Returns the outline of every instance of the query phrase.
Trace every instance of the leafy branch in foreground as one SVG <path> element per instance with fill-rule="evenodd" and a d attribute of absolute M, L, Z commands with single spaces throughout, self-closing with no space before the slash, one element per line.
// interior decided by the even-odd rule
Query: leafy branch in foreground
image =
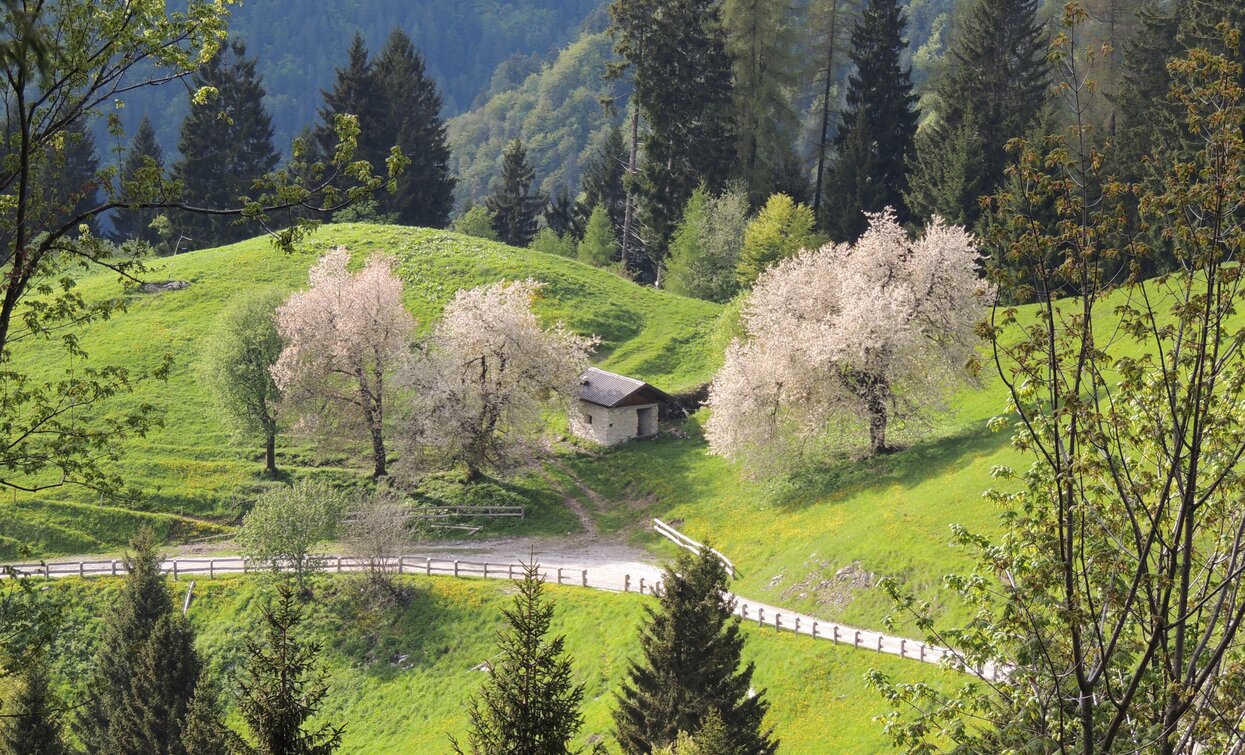
<path fill-rule="evenodd" d="M 137 380 L 163 377 L 167 364 L 136 374 L 120 367 L 86 369 L 78 335 L 83 325 L 110 317 L 125 306 L 121 299 L 87 302 L 76 289 L 74 269 L 104 268 L 116 272 L 122 283 L 135 284 L 143 272 L 140 244 L 118 250 L 91 235 L 90 225 L 112 210 L 174 209 L 255 222 L 271 234 L 277 247 L 288 250 L 325 215 L 394 182 L 408 161 L 397 149 L 389 153 L 382 176 L 354 156 L 359 129 L 356 118 L 342 114 L 334 120 L 338 141 L 327 160 L 311 162 L 306 144 L 295 143 L 292 162 L 254 182 L 250 197 L 227 206 L 191 206 L 181 199 L 181 187 L 152 159 L 118 177 L 116 165 L 93 170 L 86 176 L 75 175 L 73 157 L 92 118 L 105 117 L 114 136 L 121 137 L 118 110 L 129 92 L 182 80 L 213 60 L 224 44 L 230 0 L 190 0 L 183 11 L 169 13 L 161 0 L 52 0 L 36 4 L 7 2 L 0 7 L 0 105 L 3 109 L 0 148 L 0 486 L 35 491 L 67 484 L 85 485 L 110 495 L 120 491 L 121 479 L 110 469 L 123 439 L 147 433 L 155 424 L 154 408 L 144 403 L 103 417 L 98 408 L 111 397 L 131 391 Z M 24 341 L 62 349 L 69 365 L 60 379 L 36 379 L 15 359 L 13 348 Z M 194 92 L 195 107 L 210 107 L 216 92 L 206 87 Z M 347 191 L 336 188 L 342 175 L 354 179 Z"/>
<path fill-rule="evenodd" d="M 1163 181 L 1152 187 L 1122 184 L 1100 173 L 1105 160 L 1087 146 L 1087 128 L 1078 125 L 1040 146 L 1025 144 L 1010 193 L 1000 197 L 998 248 L 1029 281 L 1038 307 L 1031 315 L 1000 306 L 984 329 L 1010 397 L 1009 412 L 994 423 L 1013 432 L 1013 446 L 1031 460 L 1028 469 L 997 468 L 1001 489 L 988 493 L 1003 509 L 1004 535 L 995 539 L 957 530 L 958 539 L 981 554 L 976 572 L 949 581 L 977 610 L 967 627 L 941 635 L 970 667 L 998 663 L 1008 670 L 1000 680 L 975 680 L 949 696 L 921 684 L 897 684 L 877 673 L 871 679 L 897 704 L 886 725 L 895 743 L 923 753 L 953 745 L 957 751 L 1238 752 L 1245 746 L 1242 635 L 1245 600 L 1238 587 L 1245 570 L 1245 479 L 1239 472 L 1245 449 L 1245 333 L 1239 314 L 1243 293 L 1239 263 L 1245 251 L 1245 95 L 1237 62 L 1196 49 L 1169 63 L 1173 93 L 1199 148 L 1194 155 L 1162 163 Z M 1066 79 L 1057 91 L 1082 116 L 1091 87 L 1080 57 L 1064 54 L 1059 63 Z M 1158 255 L 1172 255 L 1178 272 L 1145 280 L 1138 274 Z M 1072 8 L 1062 42 L 1070 45 L 1083 16 Z M 1138 196 L 1140 228 L 1130 231 L 1127 200 Z M 1239 32 L 1222 26 L 1230 47 L 1239 46 Z M 905 598 L 904 606 L 922 616 L 928 608 Z"/>

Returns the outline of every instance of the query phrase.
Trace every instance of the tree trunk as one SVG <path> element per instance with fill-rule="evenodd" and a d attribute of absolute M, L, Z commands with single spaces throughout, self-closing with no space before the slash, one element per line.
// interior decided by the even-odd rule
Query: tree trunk
<path fill-rule="evenodd" d="M 886 433 L 889 417 L 889 411 L 888 407 L 891 397 L 889 382 L 883 377 L 873 377 L 869 383 L 865 404 L 869 416 L 870 444 L 870 452 L 874 455 L 887 453 L 891 450 L 886 444 Z"/>
<path fill-rule="evenodd" d="M 381 428 L 376 424 L 372 424 L 371 429 L 373 452 L 374 467 L 373 478 L 379 478 L 387 475 L 386 458 L 386 453 Z"/>
<path fill-rule="evenodd" d="M 635 211 L 634 183 L 638 160 L 639 105 L 634 100 L 633 93 L 630 148 L 627 172 L 623 233 L 621 249 L 621 265 L 625 274 L 629 274 L 632 240 L 634 235 Z"/>
<path fill-rule="evenodd" d="M 275 457 L 275 432 L 271 431 L 267 435 L 265 452 L 266 470 L 269 475 L 276 476 L 278 471 L 276 466 Z"/>
<path fill-rule="evenodd" d="M 830 112 L 830 98 L 832 91 L 835 50 L 837 42 L 837 21 L 839 0 L 832 0 L 830 7 L 830 23 L 826 62 L 824 90 L 822 100 L 823 113 L 819 143 L 816 182 L 813 205 L 813 214 L 816 223 L 821 224 L 821 204 L 825 171 L 826 151 L 829 138 Z"/>

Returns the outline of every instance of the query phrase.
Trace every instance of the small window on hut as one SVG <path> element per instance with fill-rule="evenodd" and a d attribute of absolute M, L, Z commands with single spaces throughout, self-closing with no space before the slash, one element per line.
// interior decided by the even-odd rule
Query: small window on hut
<path fill-rule="evenodd" d="M 584 416 L 586 424 L 590 425 L 593 424 L 593 419 L 592 415 L 588 414 L 585 414 Z"/>

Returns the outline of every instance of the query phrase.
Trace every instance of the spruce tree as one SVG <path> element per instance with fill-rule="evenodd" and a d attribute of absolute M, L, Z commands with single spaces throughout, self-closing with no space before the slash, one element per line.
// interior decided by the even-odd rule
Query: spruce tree
<path fill-rule="evenodd" d="M 171 603 L 165 579 L 160 570 L 160 558 L 156 536 L 151 529 L 143 527 L 130 543 L 134 553 L 125 557 L 127 573 L 120 595 L 110 606 L 104 618 L 104 627 L 93 665 L 92 694 L 80 709 L 75 728 L 79 738 L 89 752 L 109 752 L 112 748 L 111 735 L 123 724 L 121 703 L 129 694 L 132 681 L 136 676 L 143 649 L 160 619 L 171 612 Z"/>
<path fill-rule="evenodd" d="M 396 145 L 411 162 L 397 179 L 395 192 L 378 192 L 376 196 L 381 212 L 395 214 L 400 224 L 439 228 L 446 227 L 453 204 L 453 194 L 456 181 L 450 174 L 448 164 L 450 155 L 445 124 L 441 116 L 442 100 L 435 83 L 427 73 L 424 59 L 404 32 L 395 28 L 376 59 L 373 70 L 375 91 L 383 104 L 378 128 L 369 138 L 369 142 L 378 145 L 383 152 L 376 157 L 380 166 L 392 145 Z"/>
<path fill-rule="evenodd" d="M 32 194 L 38 193 L 36 201 L 42 216 L 37 223 L 41 231 L 56 227 L 82 215 L 98 205 L 99 165 L 93 134 L 83 121 L 76 121 L 65 128 L 63 139 L 47 147 L 48 159 L 41 162 L 42 171 L 38 177 L 38 187 L 32 187 Z M 94 216 L 85 221 L 93 235 L 98 233 Z M 0 145 L 0 156 L 3 149 Z"/>
<path fill-rule="evenodd" d="M 909 69 L 902 68 L 901 60 L 907 45 L 903 35 L 906 22 L 898 0 L 872 0 L 853 30 L 851 59 L 857 70 L 849 77 L 843 126 L 834 141 L 840 152 L 840 165 L 848 158 L 848 144 L 857 151 L 868 149 L 871 191 L 861 191 L 864 176 L 852 174 L 860 169 L 836 170 L 830 188 L 830 207 L 848 221 L 826 226 L 835 241 L 854 241 L 866 226 L 862 212 L 877 212 L 890 205 L 904 221 L 910 217 L 903 197 L 908 188 L 908 165 L 914 156 L 917 118 L 915 94 Z"/>
<path fill-rule="evenodd" d="M 183 201 L 193 207 L 225 207 L 237 205 L 240 197 L 249 193 L 255 180 L 272 170 L 280 159 L 273 145 L 271 119 L 263 104 L 265 92 L 253 58 L 247 58 L 244 43 L 235 39 L 227 45 L 193 77 L 194 88 L 215 87 L 218 94 L 203 105 L 193 105 L 182 126 L 179 144 L 182 160 L 174 167 L 174 176 L 183 183 Z M 181 212 L 177 222 L 192 248 L 203 248 L 240 240 L 259 233 L 259 227 L 252 223 L 237 223 L 233 218 Z"/>
<path fill-rule="evenodd" d="M 975 118 L 970 110 L 955 129 L 926 129 L 919 134 L 917 140 L 917 155 L 910 179 L 911 188 L 906 197 L 909 208 L 917 218 L 927 221 L 935 215 L 952 224 L 972 228 L 980 216 L 980 197 L 991 193 L 999 187 L 989 187 L 985 172 L 985 159 Z"/>
<path fill-rule="evenodd" d="M 625 216 L 627 195 L 624 180 L 628 164 L 629 157 L 621 127 L 615 126 L 608 131 L 603 141 L 584 165 L 582 181 L 583 204 L 587 207 L 602 207 L 607 213 L 616 238 L 621 238 Z"/>
<path fill-rule="evenodd" d="M 145 181 L 143 176 L 160 175 L 164 170 L 163 151 L 157 142 L 154 129 L 149 118 L 144 115 L 128 148 L 120 173 L 122 184 Z M 153 246 L 160 241 L 160 235 L 150 226 L 158 213 L 153 210 L 137 210 L 119 209 L 113 216 L 114 235 L 118 240 L 137 239 Z"/>
<path fill-rule="evenodd" d="M 285 581 L 277 586 L 278 594 L 276 600 L 263 607 L 264 633 L 262 640 L 246 638 L 247 657 L 238 680 L 239 694 L 237 705 L 254 744 L 233 740 L 233 749 L 248 755 L 330 755 L 340 746 L 343 728 L 326 723 L 312 731 L 305 731 L 304 727 L 321 706 L 328 692 L 324 679 L 315 669 L 321 646 L 297 636 L 302 617 L 293 588 Z"/>
<path fill-rule="evenodd" d="M 1046 92 L 1050 77 L 1046 35 L 1037 17 L 1038 0 L 976 0 L 963 23 L 957 27 L 949 52 L 947 68 L 936 89 L 938 96 L 938 116 L 929 138 L 923 141 L 926 152 L 923 161 L 956 162 L 956 156 L 946 154 L 948 143 L 955 140 L 974 143 L 982 167 L 973 184 L 965 187 L 965 201 L 956 213 L 944 208 L 944 218 L 953 213 L 971 227 L 981 215 L 977 197 L 994 193 L 1001 184 L 1010 159 L 1005 147 L 1009 140 L 1026 135 L 1038 119 L 1047 99 Z M 975 138 L 960 132 L 969 126 L 975 131 Z M 928 154 L 932 151 L 942 151 L 938 158 Z"/>
<path fill-rule="evenodd" d="M 1131 182 L 1158 178 L 1149 173 L 1147 158 L 1176 151 L 1188 129 L 1181 124 L 1180 108 L 1168 98 L 1172 82 L 1167 67 L 1168 61 L 1181 53 L 1178 37 L 1180 3 L 1169 10 L 1160 0 L 1155 0 L 1140 10 L 1138 31 L 1127 43 L 1123 52 L 1123 68 L 1119 90 L 1116 96 L 1117 132 L 1111 157 L 1112 172 L 1119 178 Z"/>
<path fill-rule="evenodd" d="M 230 751 L 228 745 L 232 735 L 223 723 L 223 713 L 216 686 L 208 673 L 201 673 L 182 726 L 181 743 L 182 751 L 189 755 L 228 755 Z"/>
<path fill-rule="evenodd" d="M 616 48 L 631 69 L 634 86 L 633 101 L 638 104 L 648 127 L 643 139 L 644 159 L 638 182 L 639 206 L 645 227 L 644 246 L 652 264 L 651 275 L 659 280 L 669 239 L 684 206 L 696 186 L 703 182 L 713 193 L 721 189 L 729 175 L 736 155 L 737 138 L 734 120 L 733 77 L 718 0 L 615 0 L 610 9 Z"/>
<path fill-rule="evenodd" d="M 348 114 L 358 117 L 360 131 L 355 158 L 369 161 L 375 168 L 382 164 L 388 150 L 376 140 L 382 115 L 379 106 L 380 102 L 366 45 L 361 34 L 356 32 L 348 51 L 346 64 L 335 71 L 335 80 L 331 90 L 320 90 L 324 103 L 318 110 L 321 122 L 314 131 L 314 142 L 320 156 L 330 156 L 338 143 L 334 126 L 336 116 Z"/>
<path fill-rule="evenodd" d="M 733 89 L 738 158 L 736 175 L 744 181 L 753 207 L 760 206 L 768 196 L 776 191 L 778 182 L 795 162 L 792 147 L 797 138 L 797 118 L 791 94 L 796 83 L 795 47 L 796 40 L 791 3 L 780 0 L 722 0 L 721 15 L 734 75 Z"/>
<path fill-rule="evenodd" d="M 618 240 L 606 210 L 596 205 L 592 210 L 585 228 L 584 235 L 577 248 L 577 256 L 580 261 L 597 267 L 606 267 L 616 259 L 618 250 Z"/>
<path fill-rule="evenodd" d="M 564 185 L 559 187 L 557 191 L 550 199 L 544 211 L 544 218 L 547 227 L 560 237 L 567 238 L 577 242 L 584 236 L 584 209 L 571 199 L 568 189 Z"/>
<path fill-rule="evenodd" d="M 63 739 L 61 727 L 61 705 L 51 690 L 47 659 L 42 657 L 30 660 L 24 667 L 17 681 L 17 690 L 5 712 L 5 717 L 0 724 L 0 752 L 4 755 L 62 755 L 70 752 Z"/>
<path fill-rule="evenodd" d="M 771 737 L 772 731 L 761 729 L 768 706 L 763 692 L 751 695 L 752 663 L 740 669 L 744 639 L 738 617 L 732 616 L 733 600 L 728 594 L 728 572 L 706 545 L 698 554 L 681 553 L 674 564 L 665 571 L 658 609 L 647 609 L 648 618 L 641 635 L 643 658 L 630 664 L 614 716 L 617 738 L 625 754 L 642 755 L 675 742 L 679 732 L 698 732 L 714 711 L 720 718 L 729 739 L 742 755 L 763 755 L 775 752 L 778 744 Z"/>
<path fill-rule="evenodd" d="M 477 755 L 563 755 L 578 751 L 571 744 L 584 722 L 580 709 L 584 693 L 583 684 L 574 684 L 571 663 L 564 653 L 564 637 L 547 638 L 555 607 L 543 597 L 543 583 L 536 563 L 525 564 L 523 577 L 511 607 L 502 610 L 508 626 L 496 636 L 499 654 L 494 662 L 490 676 L 469 707 L 470 730 L 467 751 Z M 465 751 L 451 738 L 454 751 L 461 754 Z"/>
<path fill-rule="evenodd" d="M 856 114 L 856 121 L 848 132 L 846 142 L 840 146 L 840 153 L 829 179 L 829 200 L 823 206 L 820 222 L 833 241 L 857 240 L 869 226 L 864 211 L 874 211 L 887 205 L 887 195 L 878 166 L 877 143 L 869 134 L 866 113 L 862 110 Z"/>
<path fill-rule="evenodd" d="M 486 199 L 486 208 L 493 218 L 493 226 L 499 240 L 512 246 L 526 247 L 535 235 L 537 228 L 537 219 L 546 201 L 542 194 L 530 192 L 535 175 L 534 170 L 527 161 L 526 151 L 521 140 L 515 139 L 508 146 L 503 156 L 503 167 L 499 182 L 492 195 Z"/>
<path fill-rule="evenodd" d="M 182 751 L 183 726 L 201 671 L 199 659 L 194 647 L 194 633 L 185 617 L 170 611 L 160 617 L 150 635 L 141 647 L 133 665 L 133 674 L 117 705 L 119 715 L 113 719 L 109 735 L 109 752 L 115 755 L 179 755 Z"/>

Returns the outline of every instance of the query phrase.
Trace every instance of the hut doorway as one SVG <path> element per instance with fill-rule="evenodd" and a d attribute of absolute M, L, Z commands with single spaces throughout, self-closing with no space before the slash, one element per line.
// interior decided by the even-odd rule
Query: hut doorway
<path fill-rule="evenodd" d="M 640 437 L 647 437 L 656 435 L 658 431 L 657 412 L 657 407 L 652 406 L 637 409 L 637 435 Z"/>

